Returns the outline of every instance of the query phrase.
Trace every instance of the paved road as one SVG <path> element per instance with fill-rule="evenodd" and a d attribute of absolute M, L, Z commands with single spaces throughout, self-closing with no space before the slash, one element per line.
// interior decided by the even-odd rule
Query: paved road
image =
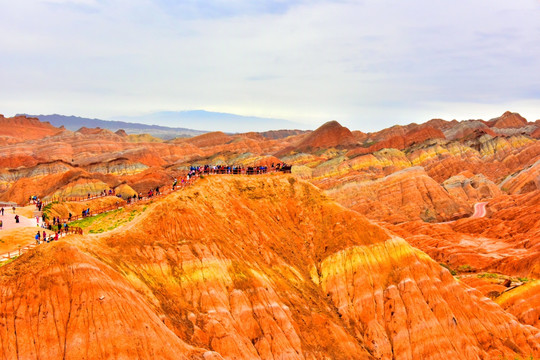
<path fill-rule="evenodd" d="M 487 202 L 479 202 L 474 205 L 474 212 L 471 218 L 480 218 L 485 217 L 486 213 L 486 208 Z"/>
<path fill-rule="evenodd" d="M 3 216 L 0 214 L 0 219 L 3 223 L 2 229 L 5 230 L 22 227 L 29 227 L 31 226 L 36 227 L 37 223 L 35 218 L 30 219 L 19 214 L 19 223 L 16 223 L 15 219 L 15 215 L 11 209 L 6 209 Z"/>

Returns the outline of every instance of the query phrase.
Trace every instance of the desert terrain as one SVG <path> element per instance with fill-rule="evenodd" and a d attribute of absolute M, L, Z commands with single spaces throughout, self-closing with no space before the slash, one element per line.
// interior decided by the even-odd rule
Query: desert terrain
<path fill-rule="evenodd" d="M 287 130 L 239 133 L 210 132 L 195 137 L 164 140 L 147 135 L 129 135 L 125 132 L 88 127 L 73 131 L 24 116 L 0 117 L 0 203 L 5 209 L 0 239 L 0 359 L 540 359 L 540 120 L 530 121 L 510 111 L 490 120 L 431 120 L 420 124 L 398 125 L 370 134 L 329 121 L 313 131 Z M 58 218 L 62 228 L 57 241 L 35 243 L 36 231 L 54 234 Z"/>

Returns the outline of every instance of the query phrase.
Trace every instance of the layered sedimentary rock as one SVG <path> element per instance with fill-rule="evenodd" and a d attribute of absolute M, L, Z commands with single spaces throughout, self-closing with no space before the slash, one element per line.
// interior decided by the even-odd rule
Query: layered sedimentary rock
<path fill-rule="evenodd" d="M 472 172 L 468 174 L 464 173 L 452 177 L 443 182 L 443 186 L 448 192 L 451 195 L 455 198 L 459 198 L 468 201 L 479 201 L 485 199 L 489 199 L 501 195 L 502 193 L 498 186 L 481 174 L 472 176 Z"/>
<path fill-rule="evenodd" d="M 357 183 L 350 183 L 327 192 L 330 196 L 346 206 L 374 219 L 396 223 L 419 219 L 426 221 L 443 221 L 462 217 L 470 214 L 472 210 L 466 202 L 458 198 L 454 198 L 441 186 L 426 174 L 422 167 L 413 167 L 399 171 L 388 176 L 374 181 L 368 181 Z"/>
<path fill-rule="evenodd" d="M 119 358 L 202 359 L 205 351 L 188 345 L 174 334 L 159 318 L 148 303 L 121 275 L 102 263 L 80 252 L 76 247 L 63 243 L 55 243 L 35 249 L 14 263 L 0 269 L 0 355 L 6 359 L 24 358 L 57 359 L 100 359 Z M 215 354 L 215 359 L 222 358 Z"/>
<path fill-rule="evenodd" d="M 0 114 L 0 143 L 15 143 L 35 139 L 39 139 L 56 134 L 64 130 L 55 127 L 48 123 L 41 122 L 36 118 L 30 118 L 23 116 L 19 116 L 7 118 Z"/>
<path fill-rule="evenodd" d="M 501 116 L 497 118 L 492 119 L 486 123 L 491 127 L 502 129 L 509 128 L 520 128 L 527 125 L 527 120 L 517 113 L 513 113 L 508 111 Z"/>
<path fill-rule="evenodd" d="M 331 121 L 326 123 L 311 133 L 302 138 L 301 142 L 294 146 L 293 151 L 298 152 L 322 148 L 345 147 L 353 145 L 357 143 L 356 138 L 348 128 L 342 126 L 336 121 Z"/>
<path fill-rule="evenodd" d="M 540 159 L 532 165 L 522 170 L 517 173 L 513 174 L 500 183 L 500 186 L 502 190 L 509 194 L 517 194 L 524 193 L 540 189 Z"/>
<path fill-rule="evenodd" d="M 537 356 L 540 349 L 536 337 L 539 330 L 521 325 L 494 303 L 478 292 L 456 282 L 448 271 L 419 251 L 353 212 L 330 201 L 314 187 L 290 177 L 281 176 L 266 178 L 229 177 L 205 179 L 192 188 L 155 203 L 130 225 L 90 239 L 81 239 L 78 245 L 122 274 L 145 297 L 170 329 L 189 345 L 215 351 L 225 358 L 249 359 L 258 358 L 390 358 L 394 357 L 436 359 L 446 356 L 458 358 L 491 358 L 520 354 Z"/>
<path fill-rule="evenodd" d="M 427 253 L 434 259 L 440 262 L 448 264 L 453 270 L 463 266 L 473 271 L 491 271 L 509 275 L 534 278 L 540 277 L 540 223 L 538 219 L 538 205 L 540 201 L 540 190 L 521 195 L 507 196 L 500 196 L 487 203 L 487 216 L 479 218 L 468 218 L 445 224 L 428 224 L 420 222 L 410 222 L 388 227 L 393 231 L 405 238 L 411 244 Z"/>
<path fill-rule="evenodd" d="M 499 296 L 496 301 L 501 307 L 518 318 L 520 322 L 540 328 L 540 280 L 531 281 L 521 286 L 515 288 Z"/>

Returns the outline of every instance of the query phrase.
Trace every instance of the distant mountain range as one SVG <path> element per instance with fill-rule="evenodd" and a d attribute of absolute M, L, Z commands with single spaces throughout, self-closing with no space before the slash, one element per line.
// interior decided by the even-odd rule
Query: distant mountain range
<path fill-rule="evenodd" d="M 64 126 L 68 130 L 76 131 L 82 127 L 93 128 L 97 127 L 114 131 L 122 129 L 129 134 L 149 134 L 156 137 L 164 139 L 170 139 L 178 137 L 193 137 L 207 132 L 184 128 L 176 128 L 156 125 L 152 125 L 122 121 L 94 119 L 75 116 L 66 116 L 57 114 L 47 115 L 34 115 L 22 114 L 30 117 L 34 117 L 44 122 L 48 122 L 52 125 L 56 127 Z"/>
<path fill-rule="evenodd" d="M 168 111 L 158 112 L 140 116 L 118 117 L 113 120 L 105 120 L 55 114 L 49 115 L 35 115 L 21 114 L 27 116 L 36 117 L 42 121 L 46 121 L 57 127 L 63 126 L 69 130 L 75 131 L 83 127 L 94 128 L 98 127 L 114 131 L 122 129 L 129 134 L 140 134 L 144 133 L 164 139 L 169 139 L 177 137 L 193 137 L 211 131 L 238 132 L 261 131 L 284 129 L 296 129 L 306 127 L 302 124 L 280 119 L 264 118 L 206 111 L 202 110 L 193 110 L 176 112 Z"/>
<path fill-rule="evenodd" d="M 305 128 L 306 125 L 287 120 L 271 118 L 266 118 L 251 116 L 245 116 L 228 113 L 213 112 L 202 110 L 190 110 L 188 111 L 162 111 L 140 116 L 120 117 L 116 117 L 114 120 L 126 121 L 135 123 L 158 124 L 162 126 L 196 128 L 194 129 L 209 131 L 220 131 L 229 133 L 258 132 L 272 130 Z"/>

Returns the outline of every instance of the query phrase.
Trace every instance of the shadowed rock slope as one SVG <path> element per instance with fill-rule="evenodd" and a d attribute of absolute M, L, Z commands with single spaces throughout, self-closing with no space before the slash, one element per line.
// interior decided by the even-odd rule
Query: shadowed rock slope
<path fill-rule="evenodd" d="M 65 244 L 43 247 L 39 256 L 30 254 L 0 269 L 4 291 L 2 321 L 7 326 L 17 325 L 16 335 L 11 329 L 2 335 L 2 349 L 18 349 L 19 357 L 31 357 L 35 348 L 31 334 L 39 324 L 41 330 L 54 334 L 72 326 L 83 334 L 75 341 L 46 340 L 37 337 L 37 343 L 59 353 L 65 349 L 69 357 L 88 345 L 94 324 L 106 321 L 125 328 L 126 348 L 133 342 L 142 343 L 153 334 L 165 334 L 158 342 L 160 349 L 167 340 L 171 350 L 190 357 L 201 348 L 213 351 L 228 359 L 371 359 L 438 359 L 442 358 L 493 359 L 506 356 L 540 356 L 540 334 L 537 328 L 525 326 L 477 291 L 455 281 L 449 272 L 420 251 L 368 221 L 362 216 L 331 201 L 312 185 L 286 176 L 272 176 L 264 178 L 232 177 L 205 178 L 192 187 L 157 201 L 131 223 L 108 233 L 73 239 L 71 247 Z M 48 276 L 52 289 L 65 289 L 60 301 L 55 302 L 54 316 L 63 326 L 31 320 L 37 318 L 12 314 L 15 307 L 41 314 L 39 304 L 57 300 L 57 294 L 49 294 L 49 285 L 39 286 L 42 276 Z M 119 297 L 131 299 L 127 304 L 110 308 L 105 314 L 89 309 L 98 305 L 100 286 L 111 286 Z M 138 318 L 143 317 L 153 333 L 138 334 Z M 87 280 L 73 278 L 79 270 L 91 272 Z M 20 289 L 37 278 L 29 293 Z M 81 298 L 80 293 L 93 292 L 91 296 Z M 62 261 L 72 265 L 57 267 Z M 139 358 L 149 358 L 146 351 Z M 75 247 L 94 258 L 81 254 Z M 171 339 L 169 329 L 177 337 Z"/>

